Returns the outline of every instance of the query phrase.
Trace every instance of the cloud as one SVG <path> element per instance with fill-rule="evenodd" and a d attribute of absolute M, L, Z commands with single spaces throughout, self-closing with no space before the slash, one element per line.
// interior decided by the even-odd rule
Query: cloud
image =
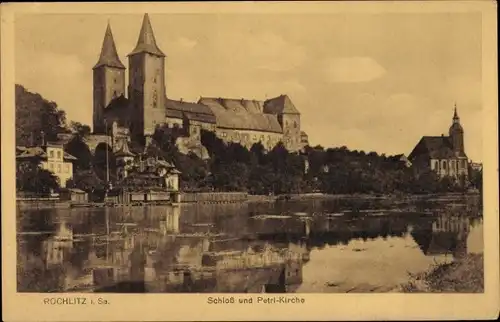
<path fill-rule="evenodd" d="M 368 82 L 382 77 L 387 71 L 375 60 L 369 57 L 343 57 L 341 58 L 335 58 L 328 61 L 325 70 L 327 79 L 332 82 L 339 83 L 353 83 Z"/>

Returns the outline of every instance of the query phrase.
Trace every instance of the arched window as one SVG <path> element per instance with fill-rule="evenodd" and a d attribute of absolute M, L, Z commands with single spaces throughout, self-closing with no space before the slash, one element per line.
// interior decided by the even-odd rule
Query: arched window
<path fill-rule="evenodd" d="M 442 166 L 443 170 L 446 170 L 447 166 L 446 168 L 446 160 L 443 160 L 442 162 Z"/>
<path fill-rule="evenodd" d="M 297 121 L 294 121 L 294 128 L 297 128 L 298 126 L 298 125 Z"/>

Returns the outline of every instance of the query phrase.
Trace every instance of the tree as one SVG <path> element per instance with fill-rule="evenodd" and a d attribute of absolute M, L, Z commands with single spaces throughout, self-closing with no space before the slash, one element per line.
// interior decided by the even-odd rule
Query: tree
<path fill-rule="evenodd" d="M 92 167 L 92 155 L 89 148 L 80 135 L 77 135 L 67 143 L 65 147 L 65 151 L 71 155 L 78 159 L 74 162 L 75 167 L 74 171 L 87 170 Z"/>
<path fill-rule="evenodd" d="M 57 133 L 65 132 L 66 124 L 66 115 L 64 111 L 59 109 L 56 103 L 47 100 L 39 94 L 30 92 L 21 85 L 15 84 L 15 110 L 16 144 L 21 145 L 39 144 L 44 140 L 57 140 Z"/>
<path fill-rule="evenodd" d="M 110 182 L 116 180 L 116 159 L 111 148 L 108 144 L 104 143 L 100 143 L 97 147 L 92 161 L 92 168 L 95 172 L 98 177 L 102 180 L 106 180 L 107 173 L 109 173 Z M 106 157 L 108 162 L 106 168 Z M 106 154 L 106 149 L 107 150 L 107 157 Z"/>
<path fill-rule="evenodd" d="M 79 122 L 71 121 L 69 127 L 71 131 L 81 137 L 84 137 L 91 134 L 91 130 L 90 126 L 83 124 Z"/>
<path fill-rule="evenodd" d="M 37 164 L 33 162 L 30 162 L 17 165 L 16 182 L 17 190 L 22 191 L 36 193 L 48 193 L 52 191 L 56 191 L 60 188 L 59 179 L 53 173 L 47 170 L 40 168 Z"/>
<path fill-rule="evenodd" d="M 90 193 L 96 191 L 105 189 L 104 181 L 98 177 L 94 171 L 90 170 L 84 171 L 78 171 L 74 173 L 73 179 L 68 180 L 67 185 L 68 188 L 77 188 Z"/>

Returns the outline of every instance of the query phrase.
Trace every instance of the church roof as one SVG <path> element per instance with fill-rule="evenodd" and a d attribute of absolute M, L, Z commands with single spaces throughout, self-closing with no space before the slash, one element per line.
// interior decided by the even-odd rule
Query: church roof
<path fill-rule="evenodd" d="M 202 97 L 198 102 L 209 107 L 216 117 L 217 127 L 230 129 L 249 130 L 261 131 L 278 133 L 282 133 L 282 129 L 275 115 L 261 113 L 263 105 L 264 103 L 252 100 L 237 99 L 215 98 Z"/>
<path fill-rule="evenodd" d="M 435 159 L 446 159 L 455 157 L 451 140 L 448 136 L 425 136 L 424 135 L 407 158 L 411 160 L 417 156 L 426 155 L 430 158 Z M 462 151 L 459 157 L 464 157 L 466 156 Z"/>
<path fill-rule="evenodd" d="M 146 13 L 144 16 L 137 44 L 133 51 L 129 55 L 129 56 L 140 53 L 147 53 L 161 57 L 165 57 L 165 55 L 159 48 L 156 43 L 154 34 L 148 14 Z"/>
<path fill-rule="evenodd" d="M 118 56 L 116 46 L 113 37 L 111 29 L 110 24 L 108 23 L 105 34 L 100 55 L 99 59 L 94 68 L 95 69 L 99 67 L 104 66 L 113 67 L 121 69 L 125 69 L 125 67 L 120 60 Z"/>
<path fill-rule="evenodd" d="M 129 116 L 128 114 L 129 110 L 129 101 L 124 95 L 120 95 L 120 96 L 113 99 L 111 101 L 108 105 L 104 110 L 104 116 L 107 121 L 111 122 L 116 121 L 119 126 L 126 126 L 128 122 Z"/>
<path fill-rule="evenodd" d="M 264 107 L 263 109 L 264 113 L 275 114 L 300 114 L 300 113 L 287 95 L 281 95 L 277 97 L 269 99 L 264 102 Z"/>
<path fill-rule="evenodd" d="M 197 103 L 180 101 L 173 100 L 167 99 L 165 104 L 166 108 L 166 116 L 174 118 L 183 118 L 185 117 L 190 120 L 198 121 L 206 123 L 216 123 L 215 115 L 210 108 L 205 105 Z"/>

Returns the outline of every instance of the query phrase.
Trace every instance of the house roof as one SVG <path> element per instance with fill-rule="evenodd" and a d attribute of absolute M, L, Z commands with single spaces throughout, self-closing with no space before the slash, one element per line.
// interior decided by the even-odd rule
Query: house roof
<path fill-rule="evenodd" d="M 287 95 L 281 95 L 277 97 L 269 99 L 264 102 L 264 107 L 263 109 L 264 113 L 275 114 L 301 114 L 294 105 L 291 100 Z"/>
<path fill-rule="evenodd" d="M 36 146 L 38 147 L 18 147 L 16 148 L 17 152 L 16 159 L 21 160 L 26 160 L 34 158 L 47 159 L 48 157 L 46 151 L 47 146 L 41 146 L 43 147 Z M 66 152 L 63 152 L 63 156 L 64 160 L 68 161 L 69 160 L 77 160 L 77 158 L 73 156 Z"/>
<path fill-rule="evenodd" d="M 265 114 L 261 113 L 262 102 L 250 100 L 237 99 L 215 98 L 201 97 L 199 103 L 203 104 L 210 108 L 215 115 L 217 127 L 230 129 L 251 130 L 270 132 L 278 133 L 282 133 L 282 129 L 275 115 Z"/>
<path fill-rule="evenodd" d="M 129 55 L 129 56 L 140 53 L 147 53 L 161 57 L 165 57 L 165 55 L 159 48 L 156 43 L 156 40 L 154 34 L 148 14 L 146 13 L 144 16 L 141 29 L 139 35 L 138 41 L 135 48 Z"/>
<path fill-rule="evenodd" d="M 190 102 L 179 101 L 167 99 L 165 104 L 166 110 L 166 116 L 174 118 L 186 118 L 190 120 L 198 121 L 206 123 L 210 123 L 215 124 L 216 120 L 215 116 L 211 109 L 207 106 L 202 104 Z"/>
<path fill-rule="evenodd" d="M 408 159 L 412 160 L 415 156 L 426 155 L 433 159 L 446 159 L 456 157 L 450 138 L 447 136 L 423 136 L 410 154 Z M 466 157 L 465 153 L 461 152 L 458 156 L 462 157 Z"/>
<path fill-rule="evenodd" d="M 110 24 L 108 23 L 103 42 L 101 51 L 100 56 L 98 61 L 94 67 L 94 69 L 103 66 L 113 67 L 121 69 L 125 69 L 125 67 L 120 60 L 117 51 L 113 37 L 111 29 Z"/>

